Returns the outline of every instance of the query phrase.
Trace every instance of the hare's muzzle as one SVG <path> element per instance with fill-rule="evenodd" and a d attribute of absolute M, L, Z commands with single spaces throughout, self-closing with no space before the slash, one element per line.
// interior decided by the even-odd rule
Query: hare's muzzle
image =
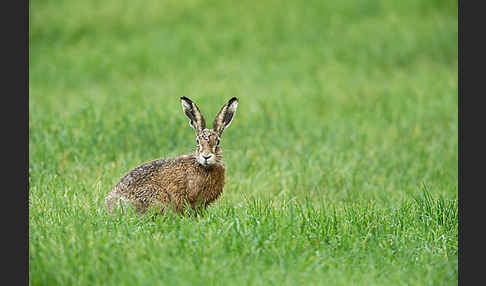
<path fill-rule="evenodd" d="M 199 157 L 199 162 L 203 165 L 210 165 L 215 163 L 214 161 L 214 157 L 216 157 L 212 154 L 207 154 L 201 153 Z"/>

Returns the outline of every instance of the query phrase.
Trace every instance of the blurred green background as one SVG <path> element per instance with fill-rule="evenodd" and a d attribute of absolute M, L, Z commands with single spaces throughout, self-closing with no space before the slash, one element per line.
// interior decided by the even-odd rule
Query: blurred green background
<path fill-rule="evenodd" d="M 227 169 L 227 181 L 224 196 L 211 207 L 216 213 L 227 206 L 246 206 L 251 199 L 269 202 L 310 200 L 312 204 L 367 206 L 371 203 L 383 209 L 396 207 L 413 197 L 425 183 L 433 196 L 457 201 L 458 159 L 458 43 L 457 1 L 359 1 L 208 1 L 192 0 L 170 1 L 77 1 L 39 0 L 30 2 L 29 65 L 29 203 L 31 283 L 73 283 L 69 278 L 51 278 L 59 264 L 42 254 L 46 249 L 57 250 L 69 244 L 70 239 L 89 229 L 78 228 L 53 241 L 45 238 L 47 229 L 54 235 L 75 222 L 80 214 L 100 222 L 106 220 L 103 202 L 105 196 L 124 173 L 146 161 L 191 152 L 194 147 L 194 133 L 181 109 L 179 97 L 186 96 L 195 101 L 210 123 L 224 102 L 235 95 L 240 101 L 236 116 L 221 140 Z M 457 275 L 457 262 L 445 267 Z"/>

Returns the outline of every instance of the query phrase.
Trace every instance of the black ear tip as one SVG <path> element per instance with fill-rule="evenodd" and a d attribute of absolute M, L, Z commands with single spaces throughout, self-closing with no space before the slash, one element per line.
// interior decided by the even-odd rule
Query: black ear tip
<path fill-rule="evenodd" d="M 234 101 L 238 101 L 238 98 L 236 97 L 234 97 L 230 99 L 229 102 L 230 104 L 234 102 Z"/>
<path fill-rule="evenodd" d="M 193 101 L 188 98 L 184 96 L 183 96 L 179 99 L 186 101 L 190 103 L 193 103 L 191 102 Z"/>

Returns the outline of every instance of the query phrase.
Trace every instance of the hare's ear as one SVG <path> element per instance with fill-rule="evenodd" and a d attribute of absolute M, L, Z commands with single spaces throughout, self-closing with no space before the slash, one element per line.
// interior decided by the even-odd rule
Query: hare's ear
<path fill-rule="evenodd" d="M 190 121 L 190 126 L 195 129 L 196 133 L 198 133 L 205 129 L 205 120 L 199 109 L 195 103 L 193 102 L 188 98 L 184 96 L 182 97 L 181 98 L 181 102 L 183 110 L 187 117 L 189 117 Z"/>
<path fill-rule="evenodd" d="M 219 134 L 220 135 L 221 135 L 224 129 L 229 126 L 232 120 L 237 108 L 238 104 L 238 99 L 235 97 L 233 97 L 224 105 L 216 116 L 213 123 L 213 130 Z"/>

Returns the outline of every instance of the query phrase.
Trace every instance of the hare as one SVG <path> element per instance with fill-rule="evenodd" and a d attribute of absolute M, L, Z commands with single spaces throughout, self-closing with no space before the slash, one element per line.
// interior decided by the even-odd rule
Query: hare
<path fill-rule="evenodd" d="M 183 96 L 181 100 L 183 111 L 190 120 L 189 124 L 195 130 L 197 146 L 193 153 L 172 158 L 163 158 L 147 162 L 133 169 L 123 176 L 107 196 L 105 200 L 106 207 L 109 213 L 120 206 L 120 202 L 132 204 L 138 214 L 142 214 L 153 206 L 157 206 L 162 213 L 169 206 L 179 213 L 182 213 L 186 204 L 196 211 L 200 207 L 206 207 L 218 198 L 222 193 L 225 182 L 225 167 L 222 161 L 222 151 L 219 145 L 222 133 L 231 123 L 238 105 L 238 99 L 234 96 L 224 105 L 214 119 L 212 129 L 206 129 L 205 120 L 198 107 L 192 100 Z"/>

